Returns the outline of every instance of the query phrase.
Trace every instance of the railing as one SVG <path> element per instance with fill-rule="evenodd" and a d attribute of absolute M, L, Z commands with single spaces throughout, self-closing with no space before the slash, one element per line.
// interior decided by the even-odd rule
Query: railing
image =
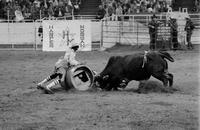
<path fill-rule="evenodd" d="M 91 20 L 92 22 L 92 45 L 97 47 L 94 48 L 98 49 L 102 46 L 104 47 L 108 47 L 113 45 L 117 43 L 129 44 L 134 45 L 139 45 L 137 46 L 144 44 L 148 45 L 149 43 L 149 35 L 147 25 L 151 18 L 152 14 L 145 14 L 141 15 L 137 14 L 138 15 L 129 15 L 117 16 L 122 18 L 121 21 L 114 21 L 108 20 L 112 18 L 103 19 L 102 21 L 99 21 L 95 19 Z M 4 49 L 2 50 L 9 49 L 32 49 L 30 50 L 40 49 L 41 51 L 42 45 L 42 37 L 39 36 L 38 29 L 41 25 L 42 19 L 37 19 L 39 20 L 34 21 L 29 20 L 21 22 L 16 22 L 12 20 L 4 20 L 0 22 L 0 49 Z M 192 42 L 196 44 L 200 44 L 200 40 L 199 36 L 200 32 L 200 14 L 190 14 L 190 16 L 195 24 L 196 26 L 192 36 Z M 165 14 L 157 14 L 158 18 L 165 21 L 167 19 L 166 18 Z M 62 20 L 66 19 L 65 17 L 61 17 L 56 19 L 57 20 Z M 178 32 L 182 34 L 182 31 Z M 76 17 L 73 18 L 76 19 Z M 165 33 L 167 32 L 162 32 Z"/>
<path fill-rule="evenodd" d="M 29 22 L 31 21 L 16 22 L 12 20 L 9 21 L 5 20 L 1 21 L 0 24 L 0 50 L 41 50 L 42 48 L 42 34 L 41 36 L 39 32 L 39 28 L 42 24 L 42 20 L 41 19 L 37 19 L 39 20 Z M 93 28 L 91 29 L 92 33 L 92 49 L 95 50 L 99 49 L 100 47 L 101 22 L 100 21 L 92 20 L 91 27 Z M 61 20 L 59 19 L 53 19 L 56 20 Z M 49 18 L 45 18 L 46 20 Z"/>
<path fill-rule="evenodd" d="M 104 18 L 102 21 L 102 28 L 101 45 L 106 48 L 111 47 L 117 43 L 123 44 L 134 45 L 140 45 L 144 44 L 149 45 L 150 39 L 148 26 L 147 26 L 151 18 L 152 14 L 145 14 L 141 15 L 137 14 L 138 15 L 119 15 L 117 16 Z M 170 28 L 167 23 L 167 17 L 165 13 L 161 13 L 163 14 L 156 14 L 156 15 L 161 23 L 165 23 L 165 25 L 158 28 L 159 32 L 159 37 L 158 41 L 160 42 L 164 42 L 160 44 L 165 44 L 167 43 L 172 44 L 172 40 L 170 32 Z M 200 14 L 189 14 L 196 27 L 194 31 L 193 32 L 192 39 L 192 43 L 196 44 L 200 44 L 200 40 L 199 36 L 200 32 Z M 187 44 L 186 41 L 186 32 L 184 31 L 185 23 L 184 25 L 179 21 L 180 26 L 178 28 L 178 36 L 177 38 L 179 43 L 183 46 Z M 164 39 L 168 38 L 168 42 Z"/>

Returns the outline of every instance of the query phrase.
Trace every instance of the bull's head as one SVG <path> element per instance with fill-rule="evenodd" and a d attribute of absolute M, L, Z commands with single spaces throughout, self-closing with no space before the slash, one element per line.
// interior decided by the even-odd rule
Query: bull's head
<path fill-rule="evenodd" d="M 108 84 L 109 79 L 109 75 L 106 75 L 102 76 L 99 74 L 95 76 L 94 82 L 96 86 L 102 89 L 104 89 Z"/>

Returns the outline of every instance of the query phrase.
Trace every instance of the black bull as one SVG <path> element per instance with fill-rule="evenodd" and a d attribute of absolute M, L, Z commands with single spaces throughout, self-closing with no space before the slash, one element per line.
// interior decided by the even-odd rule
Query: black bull
<path fill-rule="evenodd" d="M 98 87 L 103 88 L 101 89 L 109 90 L 113 89 L 117 90 L 120 86 L 122 82 L 122 81 L 126 81 L 125 88 L 129 81 L 134 80 L 139 81 L 143 81 L 147 80 L 152 76 L 159 80 L 163 82 L 164 86 L 168 86 L 168 81 L 170 86 L 174 85 L 173 84 L 173 76 L 172 74 L 168 72 L 168 64 L 166 60 L 164 59 L 167 59 L 172 62 L 174 62 L 174 60 L 170 55 L 170 54 L 166 52 L 156 51 L 151 51 L 153 52 L 139 53 L 131 55 L 121 56 L 111 56 L 106 66 L 102 72 L 96 76 L 95 81 Z"/>

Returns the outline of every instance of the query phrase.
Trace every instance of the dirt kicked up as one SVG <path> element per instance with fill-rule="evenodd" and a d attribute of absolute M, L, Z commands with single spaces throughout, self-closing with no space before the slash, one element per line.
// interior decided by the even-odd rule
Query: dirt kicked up
<path fill-rule="evenodd" d="M 52 52 L 30 51 L 0 51 L 0 129 L 7 130 L 198 130 L 199 128 L 199 87 L 199 53 L 198 49 L 193 51 L 168 51 L 174 58 L 176 62 L 172 63 L 169 62 L 169 71 L 174 74 L 174 88 L 179 89 L 174 93 L 157 93 L 139 94 L 133 91 L 137 88 L 138 83 L 136 81 L 132 81 L 124 91 L 113 91 L 109 92 L 95 91 L 78 92 L 78 91 L 71 90 L 67 92 L 61 88 L 55 90 L 55 94 L 51 95 L 44 94 L 39 90 L 36 89 L 36 83 L 43 79 L 53 71 L 54 64 L 58 58 L 64 54 L 64 52 Z M 137 52 L 129 49 L 125 50 L 123 47 L 122 51 L 118 51 L 100 52 L 96 51 L 88 52 L 78 52 L 78 60 L 82 61 L 86 61 L 88 66 L 93 70 L 100 72 L 105 66 L 109 57 L 112 55 L 123 55 Z M 151 77 L 149 83 L 157 85 L 161 85 L 161 82 Z"/>

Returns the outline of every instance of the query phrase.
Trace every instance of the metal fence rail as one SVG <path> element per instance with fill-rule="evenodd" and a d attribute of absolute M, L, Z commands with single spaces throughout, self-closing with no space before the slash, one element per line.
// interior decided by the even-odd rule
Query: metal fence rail
<path fill-rule="evenodd" d="M 30 21 L 17 22 L 9 20 L 2 20 L 0 23 L 0 50 L 42 50 L 42 38 L 38 31 L 39 27 L 42 26 L 42 20 Z M 91 20 L 92 32 L 92 49 L 95 50 L 96 50 L 100 49 L 100 42 L 101 26 L 101 22 L 96 20 Z M 65 19 L 59 18 L 61 19 L 53 19 L 56 20 L 67 20 Z"/>
<path fill-rule="evenodd" d="M 153 14 L 148 14 L 150 15 L 121 15 L 115 16 L 115 19 L 111 18 L 113 17 L 109 17 L 107 18 L 102 20 L 102 36 L 101 42 L 102 46 L 106 48 L 111 47 L 117 43 L 129 45 L 148 45 L 150 41 L 149 31 L 148 26 L 148 24 L 152 15 Z M 172 45 L 172 41 L 168 41 L 171 43 L 167 43 L 166 38 L 170 38 L 171 37 L 170 30 L 166 14 L 157 14 L 158 18 L 158 19 L 163 25 L 158 27 L 159 34 L 158 35 L 157 40 L 163 44 L 162 46 L 164 46 L 164 44 L 169 44 L 170 47 Z M 191 41 L 192 41 L 193 44 L 200 44 L 200 40 L 199 36 L 200 32 L 200 14 L 189 14 L 196 28 L 194 29 Z M 179 42 L 183 47 L 187 44 L 186 41 L 186 33 L 184 29 L 185 25 L 183 20 L 179 20 L 178 32 L 178 36 L 177 38 Z"/>
<path fill-rule="evenodd" d="M 122 20 L 112 21 L 111 18 L 104 19 L 101 21 L 96 20 L 92 20 L 92 46 L 93 50 L 97 50 L 102 47 L 109 47 L 117 43 L 136 45 L 149 44 L 149 35 L 147 26 L 152 15 L 152 14 L 141 15 L 137 14 L 138 15 L 129 15 L 117 16 L 122 18 L 120 19 Z M 0 49 L 3 50 L 42 50 L 42 40 L 38 33 L 38 29 L 41 25 L 42 20 L 30 21 L 16 22 L 8 20 L 0 21 Z M 200 36 L 199 38 L 200 30 L 200 14 L 189 14 L 196 27 L 193 33 L 192 38 L 192 42 L 195 44 L 200 44 Z M 158 17 L 160 21 L 166 21 L 166 14 L 159 14 Z M 179 33 L 183 33 L 180 30 Z M 59 20 L 61 19 L 56 19 Z"/>

